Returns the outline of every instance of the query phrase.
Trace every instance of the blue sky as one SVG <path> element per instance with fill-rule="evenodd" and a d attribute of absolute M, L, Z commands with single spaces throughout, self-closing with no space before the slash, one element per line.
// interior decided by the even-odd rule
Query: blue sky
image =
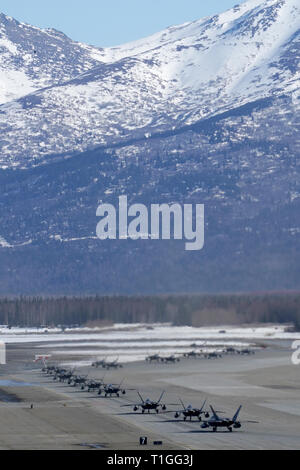
<path fill-rule="evenodd" d="M 63 32 L 75 40 L 99 46 L 107 46 L 119 44 L 144 37 L 159 31 L 169 26 L 195 20 L 206 16 L 221 12 L 241 2 L 241 0 L 211 0 L 207 1 L 199 0 L 60 0 L 42 1 L 38 0 L 1 0 L 0 8 L 2 12 L 19 20 L 40 27 L 53 27 Z"/>

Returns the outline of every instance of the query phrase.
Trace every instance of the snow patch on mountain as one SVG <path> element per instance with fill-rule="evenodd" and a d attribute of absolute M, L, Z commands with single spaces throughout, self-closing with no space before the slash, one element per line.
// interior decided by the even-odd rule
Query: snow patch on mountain
<path fill-rule="evenodd" d="M 14 100 L 16 97 L 20 97 L 33 92 L 36 90 L 31 81 L 23 71 L 11 70 L 5 70 L 1 73 L 0 90 L 0 103 L 4 103 Z"/>
<path fill-rule="evenodd" d="M 0 248 L 9 248 L 20 247 L 24 246 L 29 245 L 32 243 L 32 240 L 29 240 L 22 243 L 16 244 L 10 244 L 4 237 L 0 236 Z"/>

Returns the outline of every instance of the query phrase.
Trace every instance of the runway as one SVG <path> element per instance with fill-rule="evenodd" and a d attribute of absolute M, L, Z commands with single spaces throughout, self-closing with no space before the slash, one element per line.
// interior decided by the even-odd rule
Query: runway
<path fill-rule="evenodd" d="M 291 350 L 288 343 L 272 341 L 267 348 L 250 356 L 228 355 L 218 359 L 182 359 L 176 364 L 150 364 L 143 362 L 127 363 L 123 369 L 106 372 L 105 383 L 120 383 L 124 378 L 124 387 L 138 389 L 143 397 L 157 400 L 162 391 L 166 391 L 163 401 L 167 406 L 166 412 L 146 414 L 133 411 L 133 404 L 140 402 L 136 390 L 131 390 L 119 398 L 106 398 L 94 392 L 81 391 L 79 386 L 75 387 L 53 381 L 52 377 L 41 373 L 41 366 L 32 362 L 33 356 L 30 344 L 8 345 L 8 364 L 1 367 L 1 380 L 23 381 L 27 386 L 0 386 L 3 397 L 10 395 L 16 399 L 3 401 L 0 405 L 0 449 L 140 449 L 139 436 L 147 436 L 149 445 L 145 449 L 154 449 L 153 441 L 163 441 L 159 449 L 200 449 L 300 449 L 300 368 L 291 363 Z M 225 416 L 232 417 L 241 403 L 242 407 L 239 419 L 243 422 L 250 420 L 259 423 L 244 423 L 242 427 L 230 433 L 226 430 L 215 433 L 201 428 L 198 419 L 191 422 L 175 419 L 175 411 L 180 409 L 179 398 L 187 405 L 199 408 L 205 399 Z M 80 374 L 98 379 L 104 376 L 104 369 L 89 367 L 80 368 Z M 130 403 L 132 407 L 122 407 Z"/>

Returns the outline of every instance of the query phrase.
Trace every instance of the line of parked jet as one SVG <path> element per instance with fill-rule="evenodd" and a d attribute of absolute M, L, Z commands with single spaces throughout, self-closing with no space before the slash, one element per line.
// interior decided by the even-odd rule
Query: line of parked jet
<path fill-rule="evenodd" d="M 201 427 L 203 429 L 213 428 L 212 429 L 214 433 L 220 428 L 226 428 L 230 433 L 233 429 L 240 429 L 245 422 L 252 423 L 259 423 L 256 421 L 238 421 L 238 417 L 242 406 L 241 404 L 232 418 L 220 417 L 210 404 L 211 414 L 205 409 L 206 399 L 201 407 L 202 408 L 195 408 L 191 405 L 185 406 L 182 400 L 180 399 L 182 409 L 176 411 L 174 416 L 176 419 L 183 415 L 183 421 L 186 421 L 189 417 L 190 421 L 195 417 L 202 422 Z M 167 412 L 167 405 L 161 402 L 163 396 L 165 392 L 162 393 L 157 401 L 154 401 L 148 398 L 145 401 L 139 392 L 138 392 L 141 402 L 136 404 L 120 405 L 124 407 L 133 406 L 134 411 L 141 409 L 143 415 L 147 410 L 149 414 L 152 409 L 157 413 L 159 413 L 159 407 L 163 412 Z M 202 414 L 206 418 L 203 422 L 202 418 Z"/>
<path fill-rule="evenodd" d="M 133 389 L 125 389 L 123 386 L 124 378 L 120 384 L 115 384 L 105 383 L 104 380 L 105 376 L 99 380 L 100 379 L 89 379 L 87 375 L 79 375 L 75 373 L 75 369 L 69 370 L 63 367 L 50 365 L 44 365 L 42 371 L 48 375 L 52 376 L 54 380 L 61 382 L 67 382 L 71 386 L 75 387 L 80 384 L 82 390 L 92 391 L 97 391 L 98 395 L 102 394 L 106 397 L 125 395 L 127 390 L 135 390 Z"/>
<path fill-rule="evenodd" d="M 63 367 L 52 365 L 47 365 L 45 362 L 42 371 L 47 375 L 52 376 L 53 380 L 62 382 L 66 382 L 71 386 L 81 385 L 81 390 L 93 391 L 97 391 L 98 395 L 103 395 L 108 397 L 125 395 L 128 390 L 136 390 L 140 401 L 135 403 L 121 405 L 121 407 L 132 407 L 134 412 L 141 410 L 142 414 L 153 411 L 157 413 L 161 412 L 166 413 L 174 413 L 174 411 L 167 411 L 167 406 L 178 406 L 178 403 L 168 404 L 162 402 L 165 392 L 164 390 L 156 401 L 149 398 L 144 399 L 140 392 L 134 388 L 126 389 L 123 387 L 124 379 L 118 384 L 109 384 L 104 382 L 106 371 L 102 379 L 89 379 L 87 375 L 79 375 L 75 373 L 75 369 L 67 369 Z M 220 428 L 227 428 L 230 433 L 234 429 L 241 429 L 242 423 L 238 418 L 242 406 L 240 406 L 232 418 L 220 417 L 217 413 L 223 413 L 220 411 L 216 411 L 210 404 L 210 412 L 205 408 L 206 399 L 200 408 L 193 407 L 192 405 L 185 406 L 181 398 L 179 399 L 181 407 L 175 411 L 174 418 L 177 419 L 182 416 L 185 422 L 188 418 L 191 422 L 195 418 L 202 423 L 200 428 L 205 429 L 212 428 L 214 433 Z M 257 421 L 245 421 L 243 422 L 257 423 Z"/>
<path fill-rule="evenodd" d="M 221 358 L 225 354 L 229 354 L 250 355 L 255 354 L 255 350 L 250 348 L 235 348 L 230 346 L 217 350 L 201 349 L 199 350 L 193 349 L 189 351 L 185 352 L 180 355 L 163 356 L 158 353 L 153 354 L 149 355 L 145 358 L 146 362 L 151 363 L 174 363 L 179 362 L 181 358 L 186 358 L 190 359 L 193 358 L 216 359 Z"/>

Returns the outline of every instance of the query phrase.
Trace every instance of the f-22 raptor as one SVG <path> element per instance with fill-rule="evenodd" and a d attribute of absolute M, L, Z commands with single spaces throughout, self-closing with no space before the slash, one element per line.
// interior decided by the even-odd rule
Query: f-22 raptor
<path fill-rule="evenodd" d="M 151 410 L 157 411 L 155 412 L 159 414 L 159 408 L 164 411 L 166 410 L 166 405 L 161 403 L 162 398 L 165 393 L 165 391 L 162 392 L 158 400 L 159 401 L 152 401 L 152 400 L 148 398 L 145 401 L 144 399 L 138 391 L 137 392 L 141 400 L 141 402 L 137 404 L 131 405 L 122 405 L 125 406 L 133 406 L 133 411 L 138 411 L 140 407 L 143 414 L 144 414 L 147 410 L 149 414 Z"/>
<path fill-rule="evenodd" d="M 185 422 L 188 417 L 191 421 L 193 417 L 198 418 L 199 421 L 203 420 L 202 419 L 201 415 L 205 415 L 206 418 L 209 418 L 209 413 L 203 410 L 206 402 L 206 399 L 204 402 L 201 408 L 200 409 L 196 408 L 195 408 L 191 405 L 185 406 L 182 400 L 180 399 L 181 404 L 183 408 L 182 409 L 182 410 L 177 411 L 174 416 L 176 419 L 180 417 L 181 413 L 183 415 L 183 419 Z"/>
<path fill-rule="evenodd" d="M 201 428 L 205 429 L 211 427 L 213 430 L 213 432 L 216 432 L 218 428 L 227 428 L 229 432 L 232 432 L 233 428 L 237 429 L 241 428 L 242 424 L 241 421 L 237 420 L 239 414 L 242 407 L 242 405 L 241 405 L 236 412 L 232 418 L 220 418 L 215 411 L 212 406 L 210 406 L 212 413 L 212 414 L 211 418 L 206 421 L 205 420 L 201 426 Z M 257 421 L 243 421 L 246 422 L 253 423 L 257 423 Z"/>

